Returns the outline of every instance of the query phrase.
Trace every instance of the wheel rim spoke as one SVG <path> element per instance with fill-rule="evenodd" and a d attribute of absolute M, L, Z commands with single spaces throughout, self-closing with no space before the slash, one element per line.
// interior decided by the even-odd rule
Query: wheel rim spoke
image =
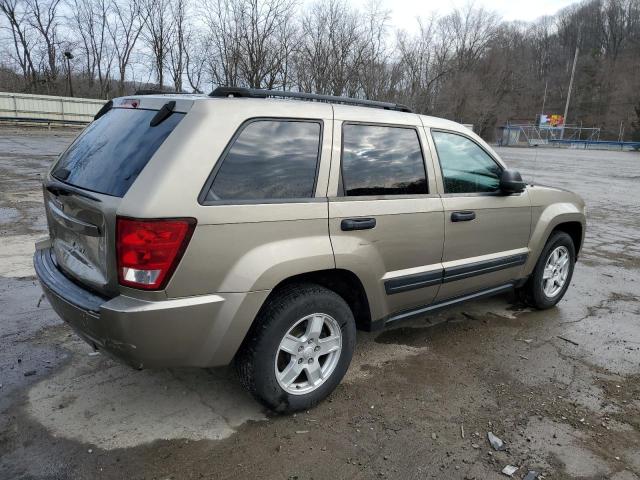
<path fill-rule="evenodd" d="M 561 258 L 559 259 L 558 264 L 559 267 L 562 268 L 566 265 L 569 259 L 567 254 L 563 254 Z"/>
<path fill-rule="evenodd" d="M 292 359 L 291 361 L 280 374 L 279 380 L 283 384 L 288 386 L 292 384 L 300 374 L 302 370 L 298 362 Z"/>
<path fill-rule="evenodd" d="M 321 355 L 325 355 L 337 350 L 341 348 L 341 338 L 336 335 L 334 336 L 325 338 L 320 340 L 319 343 L 320 348 L 319 353 Z"/>
<path fill-rule="evenodd" d="M 322 378 L 322 370 L 318 362 L 314 362 L 306 367 L 307 377 L 310 384 L 314 386 L 318 385 Z"/>
<path fill-rule="evenodd" d="M 308 320 L 307 328 L 305 334 L 305 338 L 317 338 L 320 336 L 324 323 L 324 318 L 318 315 L 316 315 Z"/>
<path fill-rule="evenodd" d="M 301 341 L 297 338 L 289 334 L 287 334 L 283 339 L 280 345 L 280 350 L 284 351 L 295 356 L 298 352 L 299 346 L 301 345 Z"/>

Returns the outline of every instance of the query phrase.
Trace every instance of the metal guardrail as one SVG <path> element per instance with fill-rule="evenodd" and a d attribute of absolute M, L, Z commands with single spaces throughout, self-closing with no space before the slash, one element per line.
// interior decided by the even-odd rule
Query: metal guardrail
<path fill-rule="evenodd" d="M 94 114 L 104 105 L 104 100 L 68 97 L 0 92 L 0 120 L 6 122 L 58 124 L 83 125 L 92 121 Z"/>

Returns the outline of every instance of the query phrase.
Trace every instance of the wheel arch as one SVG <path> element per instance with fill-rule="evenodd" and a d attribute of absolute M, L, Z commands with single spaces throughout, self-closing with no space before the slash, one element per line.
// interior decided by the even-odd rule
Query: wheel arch
<path fill-rule="evenodd" d="M 574 204 L 568 203 L 556 203 L 549 206 L 542 211 L 533 229 L 529 244 L 530 254 L 523 270 L 526 277 L 531 274 L 548 240 L 554 231 L 563 231 L 570 235 L 576 248 L 576 254 L 578 253 L 583 244 L 586 223 L 584 214 Z"/>
<path fill-rule="evenodd" d="M 280 281 L 272 290 L 264 302 L 263 306 L 268 304 L 268 302 L 282 291 L 297 284 L 311 283 L 316 284 L 333 291 L 345 300 L 353 313 L 357 328 L 363 330 L 370 330 L 372 327 L 372 319 L 368 296 L 362 282 L 357 275 L 349 270 L 334 268 L 303 273 L 291 276 Z"/>
<path fill-rule="evenodd" d="M 561 231 L 567 233 L 571 238 L 573 242 L 575 250 L 576 258 L 577 257 L 582 245 L 584 236 L 584 230 L 583 226 L 580 222 L 576 221 L 568 221 L 556 225 L 550 233 L 548 239 L 553 233 L 557 231 Z"/>

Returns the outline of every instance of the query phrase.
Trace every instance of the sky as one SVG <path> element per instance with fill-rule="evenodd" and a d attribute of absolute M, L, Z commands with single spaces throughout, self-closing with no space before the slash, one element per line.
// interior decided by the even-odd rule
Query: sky
<path fill-rule="evenodd" d="M 573 3 L 578 3 L 578 0 L 474 0 L 473 5 L 495 11 L 505 20 L 510 21 L 518 20 L 523 21 L 533 21 L 542 16 L 554 14 L 559 10 Z M 391 23 L 394 27 L 411 31 L 415 29 L 416 16 L 427 17 L 434 13 L 445 14 L 456 7 L 463 7 L 468 4 L 468 0 L 447 1 L 427 0 L 382 0 L 382 6 L 391 11 Z M 351 0 L 355 5 L 364 5 L 366 0 Z"/>

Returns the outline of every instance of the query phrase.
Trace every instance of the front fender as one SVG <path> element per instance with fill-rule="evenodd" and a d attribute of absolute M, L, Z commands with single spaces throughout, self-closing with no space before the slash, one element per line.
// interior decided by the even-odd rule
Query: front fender
<path fill-rule="evenodd" d="M 586 225 L 584 211 L 577 205 L 570 202 L 553 203 L 545 207 L 541 206 L 533 206 L 533 226 L 532 233 L 529 244 L 530 254 L 523 270 L 526 276 L 530 275 L 533 271 L 540 255 L 549 237 L 554 229 L 562 223 L 577 222 L 582 225 L 582 231 L 583 239 Z"/>

